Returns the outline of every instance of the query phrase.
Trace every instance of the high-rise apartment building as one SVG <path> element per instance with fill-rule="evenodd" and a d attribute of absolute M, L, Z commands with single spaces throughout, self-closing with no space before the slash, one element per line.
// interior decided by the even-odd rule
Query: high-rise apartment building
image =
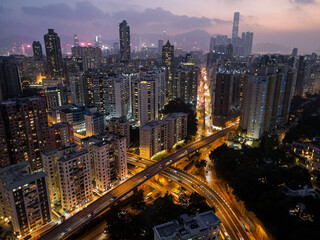
<path fill-rule="evenodd" d="M 128 77 L 122 76 L 118 76 L 120 77 L 107 77 L 103 79 L 105 82 L 104 87 L 105 85 L 104 101 L 106 105 L 105 107 L 105 111 L 108 115 L 109 118 L 114 117 L 120 117 L 124 116 L 129 118 L 130 116 L 130 88 L 129 81 Z"/>
<path fill-rule="evenodd" d="M 89 153 L 91 166 L 91 170 L 92 180 L 95 180 L 96 186 L 101 191 L 106 191 L 111 185 L 117 181 L 125 179 L 127 175 L 127 151 L 126 137 L 110 133 L 111 132 L 105 132 L 97 136 L 88 137 L 81 140 L 81 145 L 82 149 L 86 149 Z"/>
<path fill-rule="evenodd" d="M 302 97 L 304 93 L 304 81 L 306 73 L 306 61 L 304 60 L 304 56 L 300 56 L 298 61 L 298 65 L 297 76 L 295 88 L 294 95 Z"/>
<path fill-rule="evenodd" d="M 251 55 L 252 51 L 253 39 L 253 32 L 246 32 L 242 33 L 241 43 L 239 47 L 238 54 L 238 55 L 245 56 L 245 57 Z"/>
<path fill-rule="evenodd" d="M 233 94 L 234 80 L 233 76 L 231 72 L 219 72 L 216 76 L 216 81 L 215 96 L 213 112 L 214 113 L 213 124 L 217 126 L 224 127 L 227 121 L 231 120 L 232 100 Z"/>
<path fill-rule="evenodd" d="M 130 38 L 130 28 L 126 20 L 123 20 L 119 25 L 120 46 L 120 61 L 123 62 L 129 62 L 131 58 L 131 48 L 130 43 L 131 45 Z"/>
<path fill-rule="evenodd" d="M 92 191 L 92 187 L 90 167 L 89 153 L 85 150 L 77 152 L 72 152 L 63 155 L 63 157 L 58 160 L 57 163 L 59 171 L 59 177 L 61 200 L 61 204 L 63 208 L 67 211 L 72 211 L 76 209 L 78 205 L 83 204 L 91 200 L 93 195 Z"/>
<path fill-rule="evenodd" d="M 54 124 L 48 128 L 49 132 L 50 140 L 50 149 L 57 149 L 63 146 L 67 146 L 73 143 L 74 143 L 74 136 L 73 125 L 69 123 L 65 122 L 62 122 Z"/>
<path fill-rule="evenodd" d="M 123 117 L 116 118 L 116 117 L 110 119 L 108 124 L 109 128 L 109 132 L 119 135 L 127 137 L 126 138 L 127 147 L 129 147 L 130 143 L 130 126 L 129 122 L 127 118 L 123 116 Z"/>
<path fill-rule="evenodd" d="M 100 66 L 101 64 L 102 52 L 100 47 L 90 47 L 92 46 L 85 47 L 79 46 L 75 46 L 71 48 L 72 52 L 72 56 L 75 58 L 81 58 L 82 60 L 82 71 L 86 71 L 90 69 L 94 69 Z"/>
<path fill-rule="evenodd" d="M 173 78 L 172 73 L 174 65 L 174 45 L 171 45 L 169 41 L 169 39 L 166 44 L 163 46 L 162 51 L 162 66 L 164 66 L 166 71 L 166 87 L 167 91 L 166 96 L 168 99 L 172 99 L 173 95 L 173 83 L 172 85 Z"/>
<path fill-rule="evenodd" d="M 42 45 L 41 44 L 39 41 L 33 41 L 33 46 L 32 44 L 33 50 L 33 55 L 35 60 L 38 61 L 43 59 Z"/>
<path fill-rule="evenodd" d="M 35 97 L 33 98 L 20 98 L 12 100 L 8 100 L 1 103 L 1 110 L 3 118 L 5 135 L 0 138 L 6 140 L 10 160 L 12 164 L 25 161 L 30 162 L 32 170 L 37 170 L 41 169 L 41 165 L 40 152 L 48 151 L 50 138 L 49 139 L 48 123 L 45 102 L 42 98 Z"/>
<path fill-rule="evenodd" d="M 173 113 L 166 115 L 166 116 L 163 120 L 167 122 L 168 124 L 168 146 L 169 150 L 171 148 L 178 142 L 185 139 L 187 136 L 187 131 L 188 113 L 179 112 L 177 113 Z"/>
<path fill-rule="evenodd" d="M 102 133 L 104 131 L 105 127 L 105 115 L 104 115 L 100 113 L 96 112 L 94 113 L 87 113 L 84 115 L 85 119 L 86 135 L 87 136 L 98 135 Z"/>
<path fill-rule="evenodd" d="M 26 162 L 20 162 L 20 163 L 12 165 L 0 170 L 0 213 L 1 217 L 6 218 L 11 221 L 14 233 L 18 238 L 25 237 L 33 231 L 37 230 L 46 225 L 52 221 L 49 194 L 47 182 L 47 175 L 43 172 L 33 172 L 30 168 L 30 163 Z"/>
<path fill-rule="evenodd" d="M 193 64 L 187 64 L 183 65 L 183 63 L 179 68 L 175 69 L 174 74 L 173 89 L 175 90 L 173 95 L 178 98 L 182 99 L 185 103 L 189 103 L 195 105 L 196 105 L 197 99 L 198 82 L 200 74 L 199 68 L 197 67 Z"/>
<path fill-rule="evenodd" d="M 51 205 L 59 203 L 61 200 L 61 191 L 59 173 L 60 171 L 64 171 L 64 169 L 59 169 L 58 166 L 58 160 L 64 157 L 64 155 L 68 155 L 70 153 L 75 152 L 79 152 L 79 146 L 75 144 L 69 144 L 71 145 L 66 145 L 56 149 L 42 153 L 41 152 L 41 157 L 43 165 L 43 170 L 47 175 L 48 187 L 50 195 Z"/>
<path fill-rule="evenodd" d="M 240 129 L 245 130 L 247 138 L 252 139 L 259 139 L 262 135 L 264 133 L 279 126 L 284 124 L 288 121 L 288 117 L 295 78 L 294 70 L 286 65 L 280 65 L 280 64 L 273 67 L 262 67 L 256 70 L 255 75 L 249 75 L 245 83 L 243 105 L 241 106 Z"/>
<path fill-rule="evenodd" d="M 160 121 L 154 121 L 148 122 L 141 126 L 139 132 L 140 132 L 139 136 L 140 140 L 140 155 L 142 158 L 146 158 L 150 159 L 153 155 L 161 151 L 169 149 L 168 148 L 168 122 L 163 120 L 158 120 Z"/>
<path fill-rule="evenodd" d="M 18 67 L 17 63 L 14 62 L 8 58 L 0 58 L 0 101 L 7 100 L 5 99 L 17 97 L 22 91 L 21 84 Z"/>
<path fill-rule="evenodd" d="M 46 51 L 47 59 L 47 78 L 52 79 L 56 79 L 63 78 L 64 75 L 63 70 L 63 65 L 61 47 L 60 39 L 57 33 L 54 32 L 54 29 L 48 29 L 48 33 L 44 35 L 44 39 Z"/>
<path fill-rule="evenodd" d="M 134 119 L 136 123 L 142 126 L 147 122 L 157 120 L 159 114 L 158 110 L 159 92 L 158 87 L 159 87 L 157 78 L 151 78 L 147 76 L 142 76 L 137 79 L 132 79 L 132 119 Z"/>
<path fill-rule="evenodd" d="M 75 73 L 69 76 L 69 80 L 71 95 L 71 99 L 72 103 L 76 104 L 80 103 L 85 104 L 85 88 L 86 90 L 85 83 L 85 77 L 83 74 L 79 73 Z"/>

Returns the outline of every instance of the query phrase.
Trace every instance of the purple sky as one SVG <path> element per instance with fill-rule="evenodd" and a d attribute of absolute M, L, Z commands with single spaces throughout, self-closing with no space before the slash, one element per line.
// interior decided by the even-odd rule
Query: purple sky
<path fill-rule="evenodd" d="M 61 36 L 70 36 L 77 33 L 83 41 L 92 41 L 93 35 L 101 34 L 104 39 L 116 39 L 118 35 L 118 24 L 122 19 L 126 19 L 131 27 L 131 32 L 135 34 L 161 34 L 164 29 L 170 35 L 187 32 L 197 29 L 202 29 L 211 34 L 226 34 L 230 36 L 232 24 L 233 12 L 237 11 L 241 12 L 240 32 L 252 30 L 255 34 L 255 43 L 272 42 L 284 45 L 289 48 L 298 47 L 301 53 L 308 53 L 315 50 L 320 49 L 320 5 L 319 0 L 187 0 L 95 0 L 88 1 L 68 0 L 63 1 L 57 0 L 0 0 L 0 39 L 15 36 L 26 37 L 41 41 L 48 28 L 54 28 Z"/>

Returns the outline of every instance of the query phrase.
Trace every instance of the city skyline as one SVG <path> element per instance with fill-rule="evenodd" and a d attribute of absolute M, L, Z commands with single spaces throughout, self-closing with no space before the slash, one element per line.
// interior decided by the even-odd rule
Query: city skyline
<path fill-rule="evenodd" d="M 138 0 L 129 3 L 123 2 L 110 2 L 106 4 L 99 0 L 88 2 L 72 1 L 58 2 L 48 1 L 44 3 L 34 0 L 27 3 L 18 0 L 9 2 L 0 2 L 0 6 L 2 35 L 0 43 L 4 44 L 8 41 L 25 39 L 40 40 L 47 28 L 54 28 L 59 34 L 64 42 L 69 40 L 75 33 L 79 35 L 80 40 L 93 42 L 94 35 L 101 34 L 102 40 L 116 40 L 118 36 L 117 32 L 119 23 L 125 18 L 132 29 L 132 34 L 155 34 L 160 35 L 166 29 L 168 36 L 202 29 L 212 35 L 217 34 L 226 34 L 231 37 L 232 21 L 232 14 L 237 11 L 241 13 L 239 32 L 251 31 L 255 33 L 255 44 L 270 42 L 286 46 L 288 48 L 299 47 L 299 53 L 309 53 L 320 50 L 320 46 L 318 42 L 320 25 L 318 23 L 319 18 L 316 13 L 319 9 L 319 2 L 311 0 L 290 0 L 277 3 L 277 8 L 272 8 L 274 1 L 263 2 L 259 0 L 252 4 L 245 0 L 227 1 L 205 1 L 197 7 L 190 1 L 184 1 L 182 6 L 181 1 L 170 2 L 170 8 L 166 2 L 160 3 Z M 39 17 L 43 21 L 36 21 Z"/>

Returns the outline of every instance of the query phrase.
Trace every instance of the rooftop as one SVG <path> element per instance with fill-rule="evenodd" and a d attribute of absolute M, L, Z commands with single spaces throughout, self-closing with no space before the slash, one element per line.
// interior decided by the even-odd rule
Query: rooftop
<path fill-rule="evenodd" d="M 87 150 L 83 150 L 79 152 L 72 152 L 63 156 L 63 158 L 61 158 L 57 161 L 62 162 L 66 162 L 78 157 L 79 157 L 88 153 L 88 151 Z"/>
<path fill-rule="evenodd" d="M 174 120 L 181 117 L 186 117 L 189 115 L 186 113 L 180 112 L 177 112 L 173 113 L 167 114 L 165 118 L 163 119 L 166 120 Z"/>
<path fill-rule="evenodd" d="M 153 121 L 145 123 L 146 124 L 139 128 L 142 130 L 150 130 L 158 126 L 160 126 L 164 124 L 166 124 L 168 123 L 164 120 L 160 120 L 156 121 Z"/>
<path fill-rule="evenodd" d="M 194 216 L 189 216 L 186 214 L 181 215 L 179 221 L 173 221 L 160 225 L 154 227 L 153 230 L 155 234 L 159 236 L 160 239 L 190 239 L 194 236 L 200 231 L 201 232 L 213 226 L 216 226 L 221 224 L 220 220 L 213 211 L 206 211 L 208 212 L 201 213 Z"/>
<path fill-rule="evenodd" d="M 4 187 L 8 190 L 10 191 L 17 188 L 41 178 L 46 177 L 46 173 L 42 172 L 31 172 L 30 167 L 30 163 L 25 161 L 26 162 L 20 162 L 20 163 L 9 166 L 0 170 L 0 179 L 5 183 Z"/>

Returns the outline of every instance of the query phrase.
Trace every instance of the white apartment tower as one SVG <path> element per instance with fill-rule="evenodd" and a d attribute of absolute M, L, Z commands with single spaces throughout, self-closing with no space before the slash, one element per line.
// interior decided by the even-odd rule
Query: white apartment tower
<path fill-rule="evenodd" d="M 92 184 L 91 179 L 90 168 L 89 153 L 85 150 L 78 152 L 70 152 L 69 154 L 65 154 L 63 157 L 58 160 L 59 178 L 61 193 L 61 204 L 64 209 L 68 211 L 72 211 L 76 209 L 77 205 L 85 203 L 92 199 Z"/>
<path fill-rule="evenodd" d="M 46 174 L 47 174 L 48 178 L 47 177 L 49 191 L 50 195 L 51 204 L 55 204 L 61 200 L 61 195 L 60 182 L 59 173 L 60 169 L 58 167 L 58 163 L 59 159 L 63 158 L 63 156 L 73 152 L 75 152 L 79 151 L 79 147 L 75 144 L 71 144 L 71 145 L 61 147 L 61 148 L 46 152 L 45 153 L 41 153 L 41 158 L 43 165 L 43 169 Z"/>
<path fill-rule="evenodd" d="M 154 121 L 158 119 L 158 114 L 159 106 L 158 102 L 159 100 L 158 93 L 159 95 L 158 82 L 157 78 L 146 76 L 138 79 L 134 79 L 132 83 L 132 118 L 141 126 L 150 121 Z"/>

